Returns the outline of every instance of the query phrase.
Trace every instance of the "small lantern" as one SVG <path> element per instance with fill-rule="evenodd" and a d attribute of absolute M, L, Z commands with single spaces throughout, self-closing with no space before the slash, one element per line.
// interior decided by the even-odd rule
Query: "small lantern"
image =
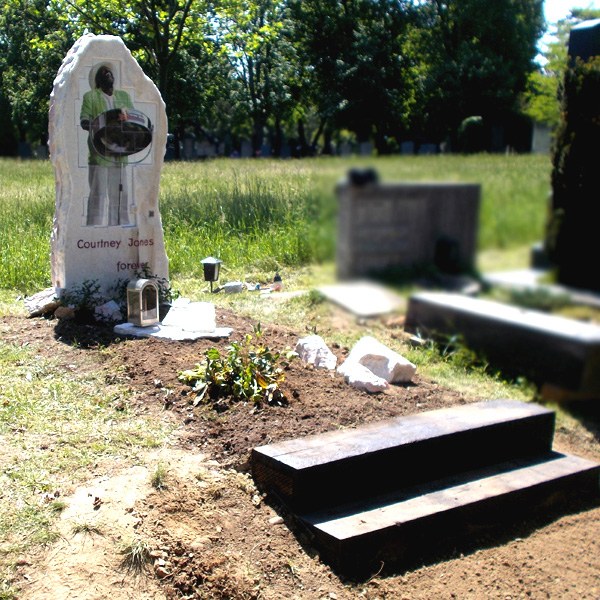
<path fill-rule="evenodd" d="M 140 327 L 145 327 L 154 325 L 159 322 L 159 290 L 156 281 L 145 279 L 135 279 L 130 281 L 127 287 L 127 300 L 128 322 Z"/>
<path fill-rule="evenodd" d="M 203 264 L 204 276 L 205 281 L 210 281 L 210 289 L 212 294 L 213 288 L 213 282 L 218 280 L 219 276 L 220 266 L 222 263 L 222 261 L 216 258 L 212 257 L 207 257 L 200 262 Z"/>

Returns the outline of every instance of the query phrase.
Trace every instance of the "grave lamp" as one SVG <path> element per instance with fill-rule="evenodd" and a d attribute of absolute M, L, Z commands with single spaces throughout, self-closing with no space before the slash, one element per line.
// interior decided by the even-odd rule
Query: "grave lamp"
<path fill-rule="evenodd" d="M 210 288 L 211 294 L 213 291 L 213 282 L 218 280 L 219 276 L 220 266 L 222 263 L 222 261 L 216 258 L 212 257 L 207 257 L 201 261 L 203 266 L 204 274 L 204 280 L 210 282 Z"/>
<path fill-rule="evenodd" d="M 158 313 L 159 299 L 158 286 L 155 281 L 146 279 L 134 279 L 129 282 L 127 286 L 127 300 L 128 322 L 140 327 L 145 327 L 154 325 L 159 322 L 159 311 Z"/>

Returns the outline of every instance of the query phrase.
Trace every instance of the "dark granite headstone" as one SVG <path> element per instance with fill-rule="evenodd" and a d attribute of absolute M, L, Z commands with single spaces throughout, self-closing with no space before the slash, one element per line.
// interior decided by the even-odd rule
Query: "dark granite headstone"
<path fill-rule="evenodd" d="M 593 260 L 598 254 L 598 206 L 600 199 L 598 192 L 598 166 L 600 162 L 600 121 L 598 117 L 598 99 L 600 95 L 600 63 L 590 58 L 600 56 L 600 20 L 583 22 L 572 29 L 569 42 L 570 64 L 566 70 L 563 85 L 561 113 L 563 117 L 557 129 L 553 156 L 551 218 L 548 226 L 545 246 L 550 259 L 556 268 L 557 280 L 560 284 L 580 289 L 600 291 L 600 273 L 593 266 Z"/>
<path fill-rule="evenodd" d="M 595 56 L 600 56 L 600 19 L 585 21 L 580 24 L 575 26 L 571 29 L 568 48 L 568 53 L 571 58 L 580 58 L 585 61 Z"/>

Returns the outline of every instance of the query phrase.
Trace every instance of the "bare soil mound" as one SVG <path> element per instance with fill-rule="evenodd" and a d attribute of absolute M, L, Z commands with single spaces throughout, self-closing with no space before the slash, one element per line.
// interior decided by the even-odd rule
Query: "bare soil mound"
<path fill-rule="evenodd" d="M 173 446 L 161 455 L 168 469 L 166 488 L 158 491 L 149 487 L 124 509 L 135 518 L 132 526 L 141 538 L 151 541 L 151 560 L 141 588 L 132 578 L 106 577 L 106 569 L 119 570 L 119 560 L 106 561 L 107 545 L 98 543 L 98 575 L 93 587 L 62 595 L 41 591 L 33 596 L 24 583 L 24 597 L 39 598 L 244 598 L 372 598 L 600 598 L 600 507 L 576 507 L 566 516 L 539 515 L 535 523 L 516 523 L 500 537 L 474 539 L 469 547 L 446 551 L 426 565 L 415 564 L 406 572 L 387 572 L 386 568 L 364 583 L 345 582 L 321 561 L 302 532 L 292 532 L 254 485 L 248 471 L 251 448 L 268 443 L 386 418 L 465 403 L 468 399 L 418 375 L 410 385 L 392 386 L 387 393 L 370 395 L 348 387 L 339 376 L 294 362 L 286 373 L 284 390 L 289 402 L 283 406 L 256 406 L 237 402 L 220 411 L 196 401 L 188 386 L 178 381 L 178 372 L 200 362 L 209 347 L 225 348 L 231 340 L 179 342 L 152 339 L 118 340 L 110 329 L 37 319 L 5 318 L 2 324 L 8 340 L 32 343 L 40 352 L 70 362 L 75 354 L 91 369 L 105 369 L 107 377 L 120 377 L 132 388 L 131 410 L 143 411 L 154 418 L 175 420 L 179 429 Z M 579 433 L 558 427 L 555 448 L 600 461 L 598 421 L 591 418 Z M 21 568 L 28 581 L 40 581 L 49 569 L 66 581 L 76 576 L 73 562 L 59 560 L 51 549 L 47 556 L 28 559 Z M 300 334 L 276 325 L 263 326 L 263 343 L 276 350 L 294 346 Z M 220 310 L 217 321 L 234 328 L 233 340 L 253 331 L 251 320 Z M 193 468 L 181 469 L 182 456 L 193 459 Z M 110 346 L 111 360 L 100 357 L 102 347 Z M 86 555 L 87 570 L 93 574 L 94 557 Z M 333 348 L 341 360 L 349 349 Z M 131 475 L 139 482 L 139 471 Z M 118 495 L 114 485 L 109 494 Z"/>

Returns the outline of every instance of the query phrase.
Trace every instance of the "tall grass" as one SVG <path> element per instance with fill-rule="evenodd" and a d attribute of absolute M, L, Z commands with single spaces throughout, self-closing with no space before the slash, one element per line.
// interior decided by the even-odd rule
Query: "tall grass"
<path fill-rule="evenodd" d="M 232 268 L 263 271 L 330 260 L 335 256 L 336 208 L 335 186 L 350 168 L 374 167 L 383 181 L 458 181 L 482 184 L 479 241 L 479 249 L 507 249 L 532 243 L 542 237 L 550 183 L 550 159 L 544 155 L 504 156 L 493 155 L 445 156 L 401 156 L 366 159 L 323 158 L 294 161 L 224 159 L 197 163 L 169 163 L 164 166 L 160 195 L 161 211 L 172 276 L 198 276 L 201 272 L 200 259 L 210 255 L 217 256 Z M 0 287 L 30 292 L 50 284 L 49 243 L 54 207 L 54 183 L 51 165 L 47 162 L 0 160 Z"/>
<path fill-rule="evenodd" d="M 0 160 L 0 287 L 18 289 L 24 291 L 47 286 L 50 282 L 49 254 L 54 202 L 54 185 L 49 162 Z"/>

